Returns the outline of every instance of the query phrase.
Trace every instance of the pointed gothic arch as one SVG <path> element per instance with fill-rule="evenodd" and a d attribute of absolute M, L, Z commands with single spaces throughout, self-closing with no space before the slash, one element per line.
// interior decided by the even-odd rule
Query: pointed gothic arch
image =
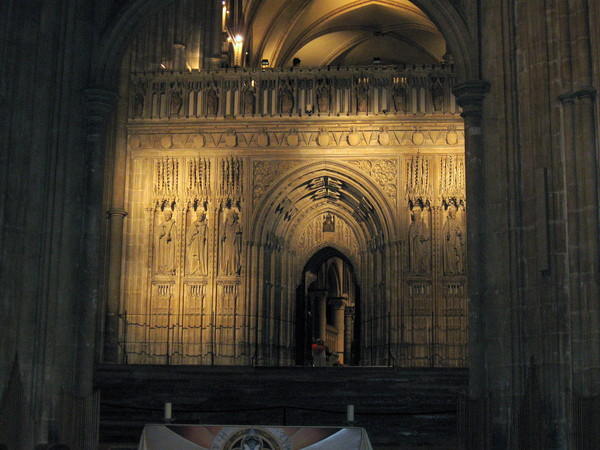
<path fill-rule="evenodd" d="M 394 226 L 393 209 L 381 187 L 363 173 L 350 165 L 334 160 L 322 160 L 293 167 L 276 178 L 257 206 L 251 220 L 253 228 L 250 240 L 257 242 L 265 239 L 268 233 L 274 233 L 287 239 L 293 240 L 297 230 L 325 209 L 330 209 L 347 219 L 360 242 L 366 244 L 379 234 L 384 241 L 392 241 L 397 239 L 397 230 Z M 321 188 L 326 191 L 323 198 L 319 198 Z"/>

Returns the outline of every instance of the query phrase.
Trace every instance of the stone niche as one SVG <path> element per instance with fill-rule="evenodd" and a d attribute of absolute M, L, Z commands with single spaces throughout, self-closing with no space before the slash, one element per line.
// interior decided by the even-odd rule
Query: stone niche
<path fill-rule="evenodd" d="M 325 248 L 333 248 L 351 262 L 360 294 L 345 303 L 346 310 L 352 311 L 360 365 L 467 366 L 466 239 L 466 211 L 463 124 L 449 89 L 454 76 L 449 70 L 434 67 L 426 69 L 367 71 L 230 72 L 131 75 L 127 129 L 127 178 L 113 189 L 125 192 L 127 217 L 124 230 L 120 296 L 118 306 L 117 361 L 130 364 L 289 365 L 297 362 L 298 306 L 304 268 L 313 255 Z"/>

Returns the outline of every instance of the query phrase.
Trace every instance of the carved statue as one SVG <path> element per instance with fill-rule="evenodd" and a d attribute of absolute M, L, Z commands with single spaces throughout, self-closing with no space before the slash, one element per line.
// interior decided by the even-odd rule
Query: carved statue
<path fill-rule="evenodd" d="M 438 80 L 434 83 L 433 83 L 431 92 L 434 111 L 442 111 L 444 106 L 444 88 L 441 82 Z"/>
<path fill-rule="evenodd" d="M 207 111 L 207 115 L 211 116 L 215 116 L 218 114 L 219 104 L 219 100 L 218 95 L 216 89 L 212 88 L 207 91 L 206 96 Z"/>
<path fill-rule="evenodd" d="M 144 95 L 139 91 L 137 92 L 136 92 L 134 96 L 133 109 L 133 116 L 137 118 L 143 117 L 142 116 L 144 112 L 144 101 L 145 103 Z"/>
<path fill-rule="evenodd" d="M 280 89 L 280 94 L 281 110 L 282 114 L 292 114 L 294 106 L 294 97 L 291 88 L 286 84 Z"/>
<path fill-rule="evenodd" d="M 458 209 L 453 205 L 448 206 L 448 216 L 445 223 L 442 228 L 442 257 L 443 273 L 448 276 L 464 274 L 465 270 L 464 263 L 464 237 L 462 225 L 456 214 Z"/>
<path fill-rule="evenodd" d="M 181 112 L 183 104 L 183 99 L 180 90 L 176 89 L 171 92 L 170 109 L 170 115 L 173 116 L 179 116 Z"/>
<path fill-rule="evenodd" d="M 323 232 L 335 232 L 335 219 L 333 215 L 329 213 L 324 217 L 323 223 L 323 227 L 322 228 Z"/>
<path fill-rule="evenodd" d="M 368 100 L 368 94 L 367 87 L 365 86 L 359 86 L 357 89 L 356 95 L 357 101 L 357 112 L 360 113 L 365 113 L 367 112 Z"/>
<path fill-rule="evenodd" d="M 392 96 L 395 111 L 402 113 L 406 112 L 406 102 L 407 92 L 405 86 L 400 83 L 394 90 Z"/>
<path fill-rule="evenodd" d="M 175 275 L 175 244 L 177 236 L 177 225 L 175 220 L 173 217 L 173 212 L 170 207 L 166 207 L 163 212 L 163 219 L 158 228 L 158 236 L 156 249 L 157 267 L 157 273 L 164 275 Z"/>
<path fill-rule="evenodd" d="M 322 84 L 317 90 L 317 104 L 319 113 L 329 113 L 330 96 L 330 92 L 328 87 Z"/>
<path fill-rule="evenodd" d="M 192 228 L 189 237 L 188 243 L 190 258 L 190 274 L 207 275 L 208 270 L 207 257 L 207 241 L 208 219 L 207 211 L 202 207 L 197 210 L 196 215 L 196 219 L 192 224 Z"/>
<path fill-rule="evenodd" d="M 430 262 L 431 256 L 430 243 L 431 239 L 430 232 L 422 216 L 422 208 L 418 206 L 414 206 L 412 212 L 412 222 L 409 227 L 408 235 L 410 262 L 410 269 L 411 273 L 422 275 L 430 273 Z"/>
<path fill-rule="evenodd" d="M 247 115 L 253 115 L 255 112 L 255 94 L 252 89 L 248 88 L 244 93 L 244 114 Z"/>
<path fill-rule="evenodd" d="M 223 221 L 220 240 L 220 271 L 222 275 L 236 275 L 240 273 L 241 265 L 242 237 L 242 230 L 238 208 L 233 207 L 231 208 L 225 208 L 223 212 Z"/>

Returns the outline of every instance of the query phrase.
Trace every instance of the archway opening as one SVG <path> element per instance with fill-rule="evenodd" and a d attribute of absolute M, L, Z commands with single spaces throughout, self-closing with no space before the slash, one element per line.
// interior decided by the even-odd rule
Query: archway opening
<path fill-rule="evenodd" d="M 304 267 L 301 277 L 301 281 L 297 289 L 296 310 L 296 364 L 303 366 L 311 365 L 316 366 L 358 365 L 360 361 L 360 290 L 352 263 L 343 253 L 332 247 L 325 247 L 313 254 Z M 320 346 L 325 345 L 325 352 Z"/>
<path fill-rule="evenodd" d="M 164 9 L 140 29 L 123 63 L 122 102 L 119 112 L 111 199 L 111 261 L 105 331 L 106 340 L 105 361 L 147 364 L 304 364 L 307 342 L 317 334 L 304 332 L 304 340 L 293 341 L 297 274 L 306 260 L 322 246 L 334 245 L 350 259 L 363 286 L 363 314 L 362 363 L 372 365 L 441 366 L 466 365 L 466 248 L 463 238 L 466 210 L 463 120 L 452 92 L 458 77 L 451 65 L 443 64 L 442 37 L 419 11 L 398 6 L 394 21 L 402 24 L 407 13 L 436 36 L 435 62 L 411 57 L 408 66 L 386 66 L 387 62 L 400 62 L 378 54 L 378 60 L 336 59 L 353 67 L 301 67 L 311 59 L 287 69 L 286 62 L 304 48 L 304 40 L 284 39 L 290 46 L 276 48 L 283 69 L 224 68 L 206 71 L 207 37 L 195 34 L 202 20 L 203 2 L 176 2 L 177 9 Z M 340 15 L 327 31 L 345 16 L 365 27 L 383 14 L 369 14 L 359 21 L 355 10 Z M 386 20 L 369 41 L 396 37 Z M 225 237 L 229 217 L 238 216 L 232 240 Z M 336 236 L 325 231 L 326 214 L 337 222 Z M 167 326 L 154 320 L 161 315 L 176 320 Z M 363 7 L 379 12 L 377 2 L 365 1 Z M 304 27 L 317 39 L 324 21 L 318 28 Z M 306 171 L 300 179 L 294 175 L 304 163 Z M 325 286 L 338 274 L 324 274 Z M 415 39 L 423 30 L 411 29 Z M 352 363 L 361 359 L 351 351 Z"/>

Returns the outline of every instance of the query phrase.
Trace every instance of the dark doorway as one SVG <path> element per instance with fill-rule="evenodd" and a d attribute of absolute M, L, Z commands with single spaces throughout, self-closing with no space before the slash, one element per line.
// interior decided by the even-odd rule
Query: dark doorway
<path fill-rule="evenodd" d="M 336 248 L 326 247 L 315 253 L 305 265 L 297 291 L 296 312 L 296 364 L 305 366 L 314 364 L 311 345 L 321 338 L 331 354 L 327 361 L 327 365 L 358 365 L 360 360 L 360 290 L 356 280 L 355 270 L 349 259 Z"/>

